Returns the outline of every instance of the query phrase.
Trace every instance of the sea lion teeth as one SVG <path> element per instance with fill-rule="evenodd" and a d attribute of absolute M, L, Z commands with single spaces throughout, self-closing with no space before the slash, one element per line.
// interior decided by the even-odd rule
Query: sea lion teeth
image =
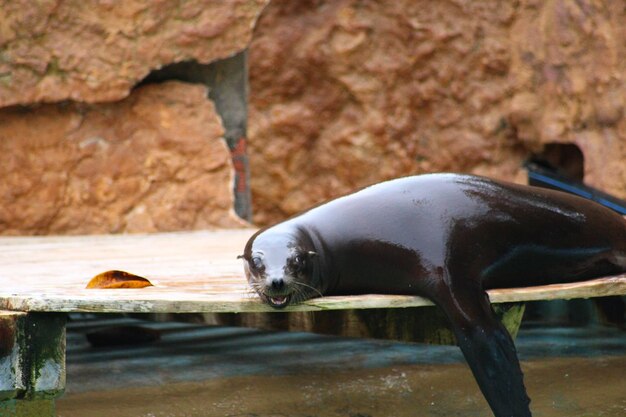
<path fill-rule="evenodd" d="M 270 302 L 270 304 L 274 307 L 283 307 L 287 305 L 288 304 L 289 296 L 269 296 L 268 298 Z"/>

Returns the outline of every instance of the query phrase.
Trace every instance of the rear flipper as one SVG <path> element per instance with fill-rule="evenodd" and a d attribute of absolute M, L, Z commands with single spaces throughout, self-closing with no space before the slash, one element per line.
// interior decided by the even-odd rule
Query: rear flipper
<path fill-rule="evenodd" d="M 462 288 L 451 291 L 443 302 L 439 303 L 448 317 L 459 345 L 470 367 L 481 390 L 496 417 L 531 417 L 529 406 L 530 400 L 527 395 L 523 382 L 523 376 L 517 356 L 514 344 L 509 334 L 500 321 L 494 315 L 486 293 L 482 290 Z"/>

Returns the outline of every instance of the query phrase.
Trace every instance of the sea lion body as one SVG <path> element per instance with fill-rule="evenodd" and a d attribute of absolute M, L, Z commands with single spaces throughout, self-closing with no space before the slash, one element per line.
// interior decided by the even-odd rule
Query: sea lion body
<path fill-rule="evenodd" d="M 529 416 L 528 403 L 513 343 L 501 324 L 493 315 L 485 290 L 491 288 L 517 287 L 586 280 L 598 276 L 616 274 L 626 270 L 626 223 L 621 216 L 594 202 L 556 191 L 499 182 L 477 176 L 450 174 L 432 174 L 387 181 L 323 204 L 276 225 L 263 229 L 250 238 L 244 252 L 246 275 L 263 300 L 276 307 L 320 295 L 340 295 L 372 293 L 421 295 L 429 298 L 445 312 L 466 358 L 496 416 Z"/>

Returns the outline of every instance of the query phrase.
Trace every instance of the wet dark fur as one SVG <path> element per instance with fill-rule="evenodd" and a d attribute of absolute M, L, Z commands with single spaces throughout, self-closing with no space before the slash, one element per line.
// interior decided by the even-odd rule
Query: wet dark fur
<path fill-rule="evenodd" d="M 243 253 L 246 274 L 251 285 L 265 302 L 281 308 L 291 303 L 322 295 L 362 294 L 371 293 L 422 295 L 429 298 L 443 310 L 449 319 L 459 344 L 495 416 L 531 416 L 527 397 L 513 342 L 501 323 L 494 317 L 485 289 L 515 287 L 579 281 L 605 275 L 617 274 L 626 270 L 626 223 L 622 217 L 608 209 L 591 201 L 556 191 L 504 183 L 469 175 L 433 174 L 388 181 L 331 201 L 279 224 L 263 229 L 250 238 Z"/>

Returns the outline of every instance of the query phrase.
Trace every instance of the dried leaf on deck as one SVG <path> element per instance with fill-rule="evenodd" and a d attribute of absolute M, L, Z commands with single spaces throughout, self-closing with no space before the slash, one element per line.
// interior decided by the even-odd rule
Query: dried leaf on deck
<path fill-rule="evenodd" d="M 90 280 L 86 288 L 91 289 L 102 289 L 125 288 L 141 288 L 154 285 L 147 279 L 124 271 L 115 270 L 111 270 L 99 274 Z"/>

